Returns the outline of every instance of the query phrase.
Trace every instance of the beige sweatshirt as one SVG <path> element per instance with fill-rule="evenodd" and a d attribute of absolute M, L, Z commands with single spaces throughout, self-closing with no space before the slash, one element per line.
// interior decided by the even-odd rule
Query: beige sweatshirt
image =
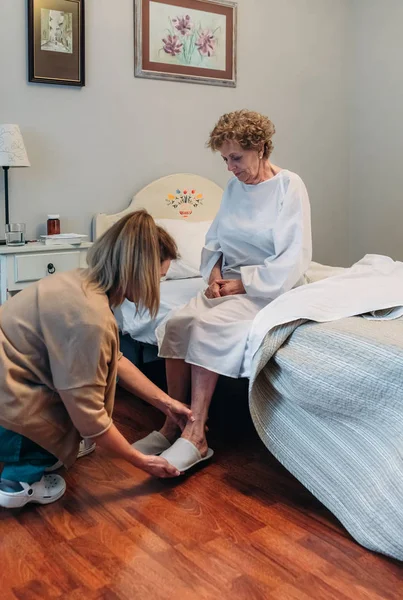
<path fill-rule="evenodd" d="M 53 454 L 68 466 L 74 462 L 81 437 L 96 437 L 108 430 L 111 425 L 116 383 L 118 361 L 120 357 L 117 325 L 106 295 L 85 284 L 84 270 L 78 269 L 73 271 L 49 276 L 29 286 L 9 300 L 0 309 L 0 425 L 27 437 Z"/>

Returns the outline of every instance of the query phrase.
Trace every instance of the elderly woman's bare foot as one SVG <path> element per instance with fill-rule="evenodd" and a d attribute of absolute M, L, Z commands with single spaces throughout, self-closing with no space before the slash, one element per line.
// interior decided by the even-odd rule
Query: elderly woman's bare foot
<path fill-rule="evenodd" d="M 183 431 L 181 437 L 188 440 L 196 446 L 200 452 L 201 456 L 203 457 L 207 455 L 208 447 L 207 441 L 205 435 L 205 425 L 198 423 L 197 420 L 193 423 L 188 423 L 188 424 Z"/>
<path fill-rule="evenodd" d="M 166 419 L 163 426 L 159 431 L 164 437 L 168 439 L 168 440 L 171 444 L 178 438 L 180 434 L 180 430 L 178 426 L 177 426 L 175 422 L 168 418 L 166 418 Z"/>

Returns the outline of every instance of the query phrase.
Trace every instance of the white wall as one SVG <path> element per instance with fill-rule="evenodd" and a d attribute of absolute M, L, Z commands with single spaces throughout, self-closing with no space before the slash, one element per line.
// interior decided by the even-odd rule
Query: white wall
<path fill-rule="evenodd" d="M 352 117 L 350 241 L 351 261 L 357 260 L 367 253 L 386 254 L 398 260 L 403 260 L 403 238 L 402 234 L 403 210 L 403 46 L 402 38 L 403 6 L 402 0 L 353 0 L 354 51 L 353 56 Z"/>
<path fill-rule="evenodd" d="M 61 212 L 63 229 L 89 233 L 92 215 L 96 212 L 114 212 L 126 207 L 133 193 L 157 177 L 180 171 L 196 172 L 224 185 L 228 177 L 220 158 L 210 153 L 204 146 L 208 133 L 223 112 L 246 107 L 268 114 L 276 126 L 274 162 L 299 173 L 306 182 L 311 198 L 313 218 L 314 259 L 333 264 L 348 264 L 347 214 L 349 182 L 349 157 L 345 147 L 348 134 L 348 78 L 345 71 L 349 49 L 348 21 L 350 0 L 239 0 L 238 87 L 234 89 L 139 79 L 133 77 L 133 0 L 121 0 L 111 9 L 111 0 L 86 0 L 87 86 L 82 89 L 26 83 L 26 9 L 24 0 L 0 0 L 0 123 L 20 123 L 32 165 L 30 169 L 10 170 L 10 195 L 12 220 L 27 222 L 29 236 L 38 235 L 48 212 Z"/>

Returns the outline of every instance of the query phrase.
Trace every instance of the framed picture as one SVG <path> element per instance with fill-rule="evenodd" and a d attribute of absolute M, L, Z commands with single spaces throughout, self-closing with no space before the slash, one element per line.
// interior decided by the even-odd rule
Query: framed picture
<path fill-rule="evenodd" d="M 39 83 L 79 86 L 85 86 L 85 35 L 84 0 L 28 0 L 28 53 L 29 81 Z"/>
<path fill-rule="evenodd" d="M 236 87 L 237 4 L 228 0 L 134 0 L 135 16 L 135 76 L 141 77 Z"/>

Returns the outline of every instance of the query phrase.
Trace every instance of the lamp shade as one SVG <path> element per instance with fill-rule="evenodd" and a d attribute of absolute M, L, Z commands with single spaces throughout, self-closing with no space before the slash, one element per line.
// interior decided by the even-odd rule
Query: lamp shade
<path fill-rule="evenodd" d="M 30 165 L 24 143 L 19 126 L 14 124 L 0 124 L 0 166 L 7 167 L 29 167 Z"/>

